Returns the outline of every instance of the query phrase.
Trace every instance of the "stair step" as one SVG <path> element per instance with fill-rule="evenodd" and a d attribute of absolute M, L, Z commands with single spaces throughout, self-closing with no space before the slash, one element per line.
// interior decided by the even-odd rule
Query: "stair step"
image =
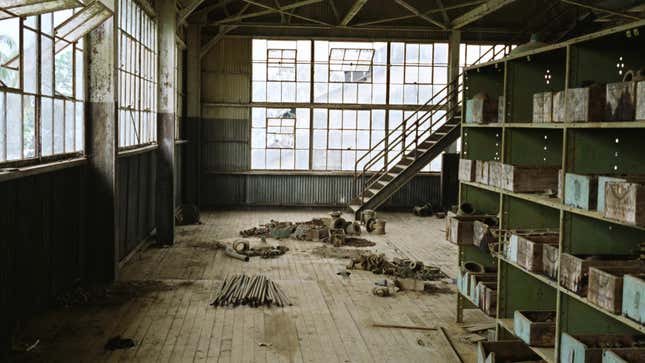
<path fill-rule="evenodd" d="M 388 184 L 388 182 L 386 181 L 380 180 L 379 179 L 376 183 L 380 184 L 384 186 Z"/>

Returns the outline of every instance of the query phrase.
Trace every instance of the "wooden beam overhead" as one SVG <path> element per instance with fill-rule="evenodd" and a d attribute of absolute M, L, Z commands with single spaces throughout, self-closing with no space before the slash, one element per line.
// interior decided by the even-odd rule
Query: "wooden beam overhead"
<path fill-rule="evenodd" d="M 358 13 L 367 2 L 367 0 L 355 0 L 352 6 L 347 13 L 340 23 L 340 25 L 345 26 L 347 26 L 351 21 Z"/>
<path fill-rule="evenodd" d="M 281 17 L 285 15 L 284 12 L 280 12 L 279 10 L 289 10 L 308 5 L 322 2 L 324 0 L 303 0 L 274 9 L 263 10 L 251 13 L 243 14 L 239 14 L 219 20 L 213 23 L 214 25 L 229 23 L 238 21 L 244 19 L 267 15 L 271 14 L 280 13 Z M 249 3 L 245 4 L 249 6 Z"/>
<path fill-rule="evenodd" d="M 442 29 L 447 29 L 446 25 L 440 22 L 433 19 L 427 15 L 421 12 L 413 6 L 405 1 L 406 0 L 393 0 L 402 7 L 406 9 L 418 17 L 432 24 L 437 26 Z"/>
<path fill-rule="evenodd" d="M 603 12 L 609 14 L 626 18 L 632 20 L 643 20 L 642 18 L 629 14 L 604 8 L 586 4 L 580 1 L 566 0 L 559 0 L 562 2 L 572 5 L 589 9 L 594 11 Z"/>
<path fill-rule="evenodd" d="M 275 8 L 258 2 L 253 0 L 242 0 L 245 2 L 252 5 L 270 10 L 286 15 L 303 20 L 324 25 L 331 25 L 331 24 L 315 19 L 308 17 L 303 16 L 288 12 L 285 9 L 286 6 L 282 8 Z M 310 1 L 321 2 L 322 0 L 307 0 L 298 3 L 308 2 Z M 309 4 L 300 5 L 295 7 L 291 7 L 290 9 L 300 7 Z M 297 3 L 291 4 L 296 6 Z"/>
<path fill-rule="evenodd" d="M 516 0 L 489 0 L 468 12 L 460 16 L 452 21 L 451 26 L 452 29 L 459 29 L 486 16 L 487 15 L 494 12 L 502 7 L 514 2 Z"/>

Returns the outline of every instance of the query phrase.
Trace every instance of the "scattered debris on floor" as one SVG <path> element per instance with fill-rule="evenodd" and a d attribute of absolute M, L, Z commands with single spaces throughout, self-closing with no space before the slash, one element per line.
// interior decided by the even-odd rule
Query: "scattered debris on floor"
<path fill-rule="evenodd" d="M 371 271 L 376 274 L 383 274 L 403 278 L 412 278 L 425 281 L 438 280 L 448 276 L 441 271 L 440 267 L 428 266 L 419 261 L 414 261 L 407 259 L 394 258 L 391 262 L 383 254 L 365 253 L 357 258 L 352 259 L 347 268 L 351 269 Z"/>
<path fill-rule="evenodd" d="M 348 278 L 351 274 L 352 273 L 346 270 L 342 271 L 341 271 L 337 273 L 337 275 L 347 278 Z"/>
<path fill-rule="evenodd" d="M 324 245 L 314 248 L 312 251 L 313 254 L 324 258 L 351 259 L 357 258 L 366 252 L 365 251 L 351 248 L 341 248 Z"/>
<path fill-rule="evenodd" d="M 265 305 L 269 307 L 273 305 L 280 307 L 292 305 L 290 301 L 286 295 L 275 282 L 262 275 L 250 276 L 242 274 L 227 277 L 224 282 L 211 305 L 216 307 L 219 306 L 230 306 L 247 305 L 254 307 Z"/>
<path fill-rule="evenodd" d="M 426 203 L 426 204 L 419 206 L 414 206 L 413 211 L 414 215 L 422 217 L 431 216 L 432 216 L 433 212 L 433 208 L 431 204 L 430 203 Z"/>
<path fill-rule="evenodd" d="M 411 330 L 419 330 L 434 331 L 438 329 L 436 327 L 416 326 L 407 325 L 393 324 L 379 323 L 375 323 L 372 325 L 373 327 L 386 328 L 404 329 Z"/>
<path fill-rule="evenodd" d="M 447 331 L 444 327 L 440 327 L 441 334 L 444 340 L 451 349 L 450 349 L 455 361 L 462 363 L 464 363 L 463 359 L 457 350 L 455 346 L 447 332 Z"/>
<path fill-rule="evenodd" d="M 133 340 L 129 338 L 123 338 L 120 336 L 117 336 L 110 338 L 104 347 L 106 351 L 107 350 L 112 351 L 122 349 L 128 349 L 135 346 L 135 344 Z"/>
<path fill-rule="evenodd" d="M 337 247 L 344 246 L 352 246 L 361 247 L 374 246 L 375 243 L 366 239 L 355 237 L 361 234 L 361 225 L 357 222 L 348 221 L 341 217 L 341 212 L 335 211 L 330 213 L 330 218 L 315 218 L 311 220 L 303 222 L 284 222 L 273 220 L 266 224 L 240 231 L 240 235 L 245 238 L 252 237 L 260 237 L 263 241 L 267 238 L 274 238 L 278 239 L 293 238 L 297 240 L 329 243 Z M 385 221 L 372 218 L 366 226 L 367 230 L 376 234 L 385 234 Z"/>
<path fill-rule="evenodd" d="M 400 289 L 396 284 L 396 283 L 387 279 L 383 279 L 385 280 L 380 280 L 374 283 L 375 287 L 372 290 L 372 294 L 381 297 L 386 297 L 391 296 L 398 292 Z"/>
<path fill-rule="evenodd" d="M 472 333 L 463 336 L 462 335 L 460 339 L 464 342 L 470 344 L 477 344 L 477 343 L 482 341 L 486 341 L 487 339 L 486 337 L 479 334 Z"/>

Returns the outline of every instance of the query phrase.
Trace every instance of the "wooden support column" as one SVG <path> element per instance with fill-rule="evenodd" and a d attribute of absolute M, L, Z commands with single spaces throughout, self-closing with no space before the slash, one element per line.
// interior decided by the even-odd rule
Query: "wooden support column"
<path fill-rule="evenodd" d="M 176 50 L 176 17 L 174 0 L 160 0 L 156 2 L 158 19 L 158 47 L 159 51 L 158 68 L 158 98 L 157 131 L 158 150 L 157 163 L 156 223 L 157 235 L 157 242 L 161 244 L 173 244 L 175 228 L 174 222 L 175 202 L 175 119 L 175 107 L 176 99 L 174 74 L 175 70 Z"/>
<path fill-rule="evenodd" d="M 448 66 L 448 82 L 449 84 L 458 79 L 460 71 L 459 66 L 461 35 L 461 31 L 457 30 L 452 30 L 449 35 L 449 43 Z M 448 109 L 450 110 L 453 106 L 458 104 L 458 94 L 456 93 L 448 99 Z M 453 153 L 457 151 L 457 142 L 455 142 L 446 149 L 446 152 Z M 452 118 L 454 114 L 448 114 L 448 121 Z M 453 92 L 453 87 L 451 87 L 448 92 Z"/>
<path fill-rule="evenodd" d="M 189 24 L 186 33 L 186 91 L 187 117 L 184 124 L 185 136 L 189 142 L 186 146 L 184 154 L 184 194 L 185 202 L 200 206 L 201 162 L 200 153 L 201 147 L 201 63 L 200 59 L 201 45 L 201 26 L 196 24 Z"/>
<path fill-rule="evenodd" d="M 86 258 L 85 268 L 88 279 L 94 282 L 109 282 L 115 280 L 118 274 L 117 264 L 119 259 L 118 226 L 117 154 L 118 150 L 116 106 L 116 67 L 115 60 L 116 54 L 115 17 L 111 17 L 87 36 L 87 50 L 85 54 L 87 87 L 86 118 L 86 152 L 88 156 L 88 187 L 85 199 L 87 203 L 87 239 L 90 243 L 84 254 Z M 114 10 L 113 2 L 110 8 Z"/>

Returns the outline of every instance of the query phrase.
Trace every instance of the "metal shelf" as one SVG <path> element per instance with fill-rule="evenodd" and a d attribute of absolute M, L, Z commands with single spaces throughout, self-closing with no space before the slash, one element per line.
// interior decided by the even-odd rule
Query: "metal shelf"
<path fill-rule="evenodd" d="M 549 363 L 554 363 L 557 361 L 555 355 L 555 348 L 551 347 L 541 347 L 529 346 L 530 350 L 531 349 L 537 354 L 544 360 Z M 506 330 L 511 334 L 515 336 L 514 329 L 514 320 L 506 318 L 504 319 L 497 319 L 498 324 Z"/>
<path fill-rule="evenodd" d="M 645 128 L 645 121 L 629 121 L 627 122 L 590 122 L 568 123 L 535 123 L 527 122 L 505 123 L 473 124 L 462 123 L 462 127 L 469 128 L 527 128 L 550 129 L 566 129 L 570 128 L 575 129 L 593 129 L 602 128 L 613 129 L 628 128 L 626 129 L 635 128 Z"/>

